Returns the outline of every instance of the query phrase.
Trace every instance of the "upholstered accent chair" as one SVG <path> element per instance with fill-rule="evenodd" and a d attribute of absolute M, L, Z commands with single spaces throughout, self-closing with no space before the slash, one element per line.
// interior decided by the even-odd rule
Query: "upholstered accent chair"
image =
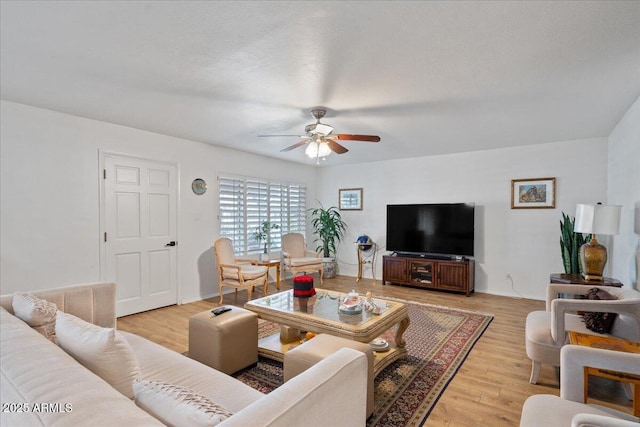
<path fill-rule="evenodd" d="M 317 252 L 307 250 L 304 236 L 299 233 L 289 233 L 282 236 L 282 250 L 283 264 L 286 271 L 290 271 L 293 276 L 299 273 L 305 273 L 318 271 L 320 276 L 320 282 L 323 283 L 323 268 L 322 259 Z"/>
<path fill-rule="evenodd" d="M 542 363 L 549 364 L 560 367 L 560 350 L 568 341 L 567 331 L 575 331 L 595 335 L 615 336 L 632 341 L 640 341 L 640 292 L 630 289 L 603 286 L 568 284 L 549 284 L 547 288 L 546 311 L 533 311 L 527 316 L 525 328 L 526 354 L 532 361 L 532 367 L 530 382 L 536 385 Z M 604 313 L 617 313 L 610 332 L 601 334 L 588 329 L 577 311 Z M 578 299 L 594 287 L 604 290 L 617 299 L 614 300 L 600 300 Z M 566 298 L 559 298 L 562 294 Z"/>
<path fill-rule="evenodd" d="M 530 396 L 524 403 L 521 415 L 520 427 L 536 427 L 540 426 L 551 427 L 557 426 L 570 427 L 592 427 L 596 426 L 609 427 L 637 427 L 640 419 L 613 409 L 600 406 L 583 403 L 584 395 L 584 367 L 590 367 L 640 375 L 640 354 L 629 353 L 571 345 L 565 345 L 560 352 L 561 377 L 560 396 L 542 394 Z"/>
<path fill-rule="evenodd" d="M 248 293 L 248 300 L 251 300 L 254 287 L 258 285 L 263 285 L 263 291 L 265 295 L 267 294 L 268 278 L 268 267 L 253 265 L 250 263 L 255 260 L 235 258 L 234 253 L 233 245 L 230 239 L 226 238 L 220 238 L 214 242 L 214 249 L 218 264 L 218 275 L 220 299 L 221 304 L 224 297 L 223 290 L 223 286 L 235 288 L 235 295 L 237 299 L 238 289 L 246 289 Z"/>

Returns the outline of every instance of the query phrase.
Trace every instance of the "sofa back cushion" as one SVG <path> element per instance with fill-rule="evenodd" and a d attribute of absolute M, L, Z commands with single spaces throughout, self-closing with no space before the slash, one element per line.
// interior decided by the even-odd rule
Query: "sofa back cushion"
<path fill-rule="evenodd" d="M 108 327 L 112 328 L 116 327 L 116 287 L 115 283 L 93 283 L 87 284 L 68 286 L 54 289 L 34 291 L 29 292 L 35 296 L 56 304 L 58 310 L 74 315 L 91 323 L 104 327 Z M 0 296 L 0 305 L 6 309 L 9 313 L 13 313 L 12 302 L 14 294 L 9 294 Z"/>
<path fill-rule="evenodd" d="M 0 412 L 0 426 L 81 426 L 88 425 L 92 427 L 133 426 L 162 426 L 160 422 L 145 412 L 99 377 L 81 365 L 59 347 L 53 344 L 22 321 L 0 307 L 0 394 L 3 403 L 15 403 L 13 412 Z"/>
<path fill-rule="evenodd" d="M 133 386 L 136 404 L 144 410 L 168 425 L 177 427 L 182 426 L 188 427 L 209 426 L 214 426 L 233 415 L 230 411 L 207 398 L 185 387 L 170 384 L 161 381 L 143 380 L 135 380 Z"/>
<path fill-rule="evenodd" d="M 127 341 L 114 328 L 101 328 L 72 315 L 58 311 L 56 322 L 56 333 L 59 346 L 85 367 L 99 376 L 121 393 L 132 399 L 134 395 L 132 387 L 133 381 L 141 375 L 136 357 Z"/>
<path fill-rule="evenodd" d="M 55 333 L 55 325 L 57 309 L 57 305 L 44 299 L 39 298 L 32 294 L 19 292 L 15 292 L 12 302 L 12 307 L 16 316 L 40 333 L 52 342 L 57 344 Z"/>

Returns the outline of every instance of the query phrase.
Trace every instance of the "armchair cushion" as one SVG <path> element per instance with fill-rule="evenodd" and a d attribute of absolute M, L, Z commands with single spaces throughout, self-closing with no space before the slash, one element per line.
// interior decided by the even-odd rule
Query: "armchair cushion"
<path fill-rule="evenodd" d="M 304 266 L 321 264 L 322 262 L 323 261 L 319 258 L 315 257 L 303 257 L 299 258 L 291 258 L 289 261 L 289 265 L 293 267 L 299 267 Z"/>
<path fill-rule="evenodd" d="M 613 326 L 617 313 L 599 312 L 583 312 L 580 313 L 587 329 L 600 333 L 609 333 Z M 594 287 L 595 288 L 590 289 L 584 297 L 590 300 L 615 300 L 616 298 L 605 290 Z"/>
<path fill-rule="evenodd" d="M 238 270 L 241 273 L 244 280 L 250 280 L 259 278 L 265 275 L 267 268 L 262 266 L 246 265 L 238 265 L 239 269 L 231 267 L 223 267 L 223 278 L 234 279 L 238 279 Z"/>

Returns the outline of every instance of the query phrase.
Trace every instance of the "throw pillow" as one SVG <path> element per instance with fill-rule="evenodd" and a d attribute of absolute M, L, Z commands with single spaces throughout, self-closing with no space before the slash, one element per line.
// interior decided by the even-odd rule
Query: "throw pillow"
<path fill-rule="evenodd" d="M 164 423 L 171 426 L 214 426 L 233 415 L 230 411 L 216 404 L 206 397 L 200 395 L 185 387 L 165 383 L 160 381 L 136 380 L 133 384 L 135 399 L 137 405 Z"/>
<path fill-rule="evenodd" d="M 59 346 L 85 367 L 100 377 L 117 390 L 129 398 L 133 398 L 133 382 L 140 374 L 138 363 L 134 353 L 129 344 L 123 336 L 113 328 L 103 328 L 85 321 L 75 316 L 59 311 L 57 315 L 56 330 Z"/>
<path fill-rule="evenodd" d="M 600 333 L 609 333 L 615 320 L 617 313 L 595 312 L 582 312 L 581 315 L 586 327 L 590 330 Z M 615 300 L 616 298 L 607 291 L 594 287 L 588 291 L 584 298 L 591 300 Z"/>
<path fill-rule="evenodd" d="M 37 297 L 31 293 L 16 292 L 13 297 L 12 302 L 12 307 L 16 316 L 51 341 L 57 344 L 55 332 L 55 328 L 57 308 L 56 304 Z"/>

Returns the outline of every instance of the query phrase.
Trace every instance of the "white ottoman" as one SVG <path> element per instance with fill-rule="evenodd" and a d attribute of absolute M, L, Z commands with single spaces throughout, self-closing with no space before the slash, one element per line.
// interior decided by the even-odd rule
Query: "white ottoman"
<path fill-rule="evenodd" d="M 363 390 L 367 395 L 367 417 L 372 414 L 375 406 L 374 399 L 374 381 L 373 370 L 374 354 L 370 345 L 347 339 L 326 334 L 320 334 L 285 353 L 284 358 L 284 380 L 285 382 L 292 378 L 344 347 L 351 348 L 362 352 L 367 355 L 368 365 L 368 373 L 367 390 Z"/>
<path fill-rule="evenodd" d="M 235 306 L 227 306 L 232 309 L 215 317 L 210 310 L 199 313 L 189 319 L 189 357 L 226 374 L 231 374 L 258 362 L 258 315 L 252 312 Z"/>

